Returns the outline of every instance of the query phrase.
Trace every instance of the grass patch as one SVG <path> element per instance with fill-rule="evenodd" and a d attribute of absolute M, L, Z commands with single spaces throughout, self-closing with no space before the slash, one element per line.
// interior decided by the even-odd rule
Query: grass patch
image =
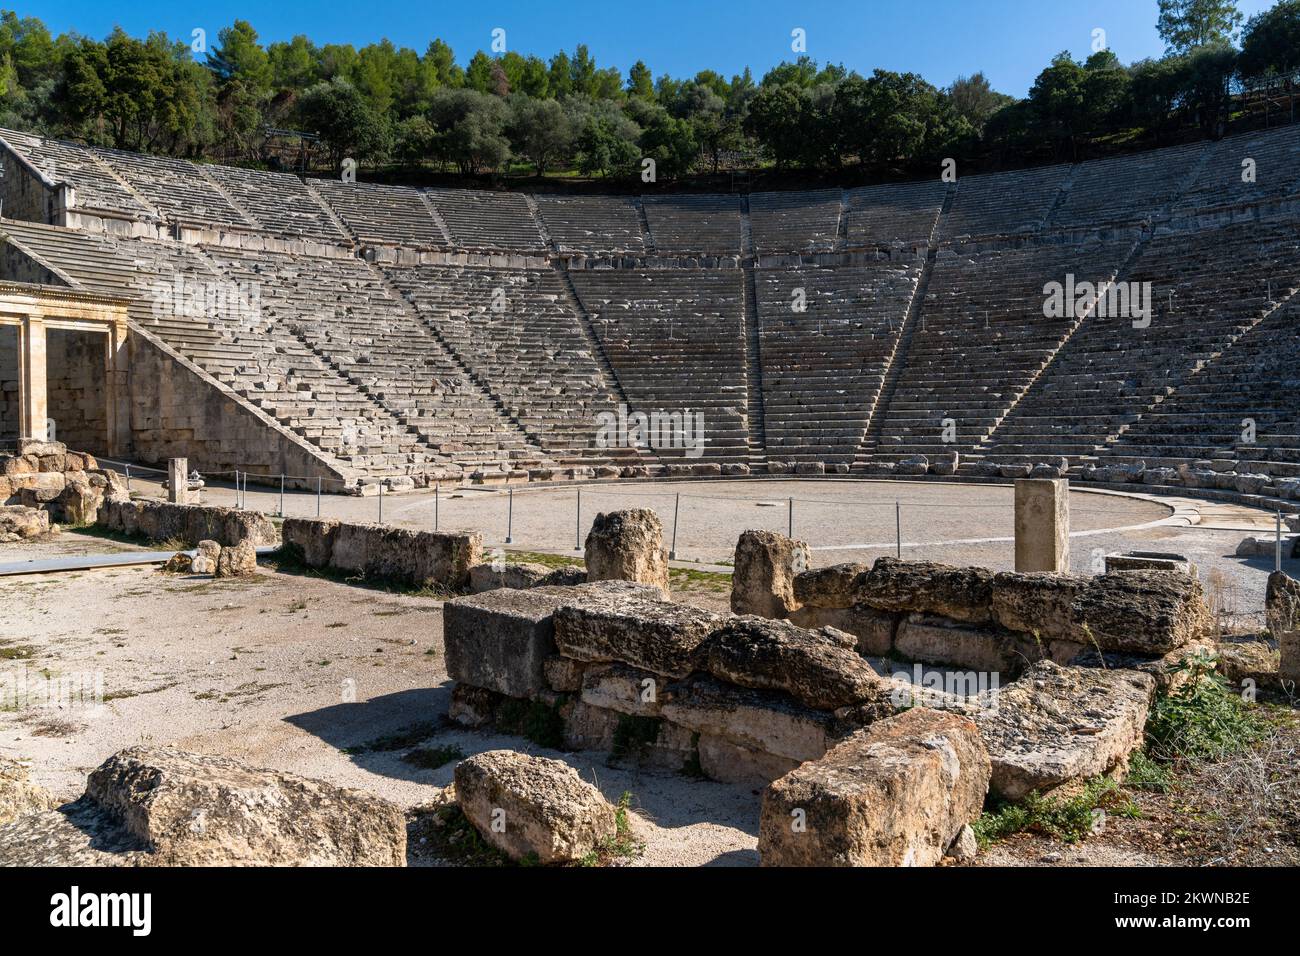
<path fill-rule="evenodd" d="M 1124 785 L 1132 789 L 1158 793 L 1166 793 L 1172 788 L 1174 780 L 1173 770 L 1167 765 L 1154 760 L 1144 750 L 1135 752 L 1130 759 L 1129 771 Z"/>
<path fill-rule="evenodd" d="M 1214 659 L 1210 657 L 1193 657 L 1183 662 L 1176 670 L 1190 671 L 1189 678 L 1176 690 L 1157 698 L 1146 725 L 1148 756 L 1159 762 L 1170 763 L 1180 760 L 1215 760 L 1244 751 L 1262 739 L 1267 731 L 1267 722 L 1259 710 L 1234 693 L 1226 679 L 1214 671 Z"/>
<path fill-rule="evenodd" d="M 551 707 L 540 701 L 525 701 L 511 698 L 504 701 L 497 708 L 495 718 L 498 731 L 502 733 L 520 735 L 540 746 L 552 749 L 563 749 L 564 739 L 564 724 L 558 705 Z"/>
<path fill-rule="evenodd" d="M 731 575 L 725 573 L 684 568 L 669 567 L 669 585 L 671 589 L 687 591 L 709 591 L 721 593 L 730 593 L 732 582 Z M 584 559 L 547 553 L 523 551 L 525 552 L 510 552 L 510 558 L 523 562 L 540 564 L 552 568 L 575 567 L 584 567 Z"/>
<path fill-rule="evenodd" d="M 1085 839 L 1095 828 L 1098 810 L 1126 817 L 1139 816 L 1138 807 L 1124 794 L 1114 779 L 1099 777 L 1090 780 L 1080 792 L 1070 797 L 1043 796 L 1034 791 L 1019 802 L 1002 804 L 985 813 L 972 825 L 979 845 L 984 848 L 1015 833 L 1024 832 L 1038 833 L 1071 843 Z"/>
<path fill-rule="evenodd" d="M 629 814 L 629 810 L 633 795 L 625 791 L 621 796 L 615 812 L 616 830 L 614 835 L 603 840 L 590 852 L 579 861 L 579 865 L 585 867 L 607 866 L 616 862 L 634 859 L 644 852 L 644 844 L 636 841 L 631 832 Z"/>
<path fill-rule="evenodd" d="M 484 867 L 499 867 L 512 865 L 510 859 L 501 851 L 487 843 L 466 817 L 454 801 L 418 814 L 411 836 L 424 839 L 424 846 L 441 859 L 456 865 Z"/>
<path fill-rule="evenodd" d="M 453 745 L 437 747 L 418 747 L 404 755 L 401 759 L 406 763 L 421 769 L 437 769 L 451 762 L 463 759 L 465 755 L 460 747 Z"/>
<path fill-rule="evenodd" d="M 382 752 L 406 749 L 412 747 L 436 733 L 439 728 L 438 722 L 422 721 L 392 733 L 378 737 L 365 744 L 342 749 L 344 753 L 354 755 L 372 752 Z"/>
<path fill-rule="evenodd" d="M 25 644 L 11 644 L 13 645 L 0 646 L 0 660 L 29 660 L 34 656 L 36 649 L 33 645 Z"/>

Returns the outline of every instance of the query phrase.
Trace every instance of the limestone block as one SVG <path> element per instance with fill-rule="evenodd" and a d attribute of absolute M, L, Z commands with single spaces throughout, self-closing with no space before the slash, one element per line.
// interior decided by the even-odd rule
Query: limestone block
<path fill-rule="evenodd" d="M 810 564 L 810 552 L 807 543 L 793 540 L 775 532 L 760 530 L 749 530 L 740 535 L 735 552 L 730 603 L 733 613 L 772 618 L 784 618 L 798 606 L 794 588 L 797 576 L 806 571 Z"/>

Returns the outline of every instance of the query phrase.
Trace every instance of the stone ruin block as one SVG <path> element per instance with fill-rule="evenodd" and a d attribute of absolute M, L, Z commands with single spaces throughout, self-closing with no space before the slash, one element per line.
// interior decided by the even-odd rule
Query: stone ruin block
<path fill-rule="evenodd" d="M 1109 670 L 1059 666 L 1045 660 L 1030 666 L 1017 681 L 1000 689 L 994 706 L 973 715 L 992 762 L 991 790 L 1007 800 L 1021 800 L 1032 790 L 1043 794 L 1061 785 L 1107 773 L 1123 774 L 1131 753 L 1142 745 L 1146 719 L 1155 684 L 1152 676 L 1131 670 Z"/>
<path fill-rule="evenodd" d="M 790 623 L 745 615 L 728 621 L 708 639 L 701 659 L 710 674 L 732 684 L 753 689 L 781 691 L 807 706 L 828 711 L 877 699 L 885 683 L 856 651 L 822 632 L 806 630 Z"/>
<path fill-rule="evenodd" d="M 482 550 L 481 535 L 477 532 L 448 532 L 416 531 L 377 525 L 342 523 L 327 525 L 318 522 L 320 532 L 333 536 L 328 567 L 340 570 L 453 592 L 467 590 L 471 566 L 480 562 Z"/>
<path fill-rule="evenodd" d="M 751 614 L 769 618 L 784 618 L 798 606 L 794 585 L 796 577 L 810 566 L 810 552 L 807 544 L 770 531 L 750 530 L 741 535 L 736 548 L 732 575 L 731 610 L 738 614 Z"/>
<path fill-rule="evenodd" d="M 771 784 L 763 793 L 758 847 L 762 866 L 931 866 L 937 864 L 965 827 L 980 815 L 989 785 L 990 763 L 974 723 L 965 717 L 937 710 L 915 709 L 874 724 L 837 745 L 821 759 L 809 761 Z"/>
<path fill-rule="evenodd" d="M 270 519 L 261 513 L 210 506 L 188 506 L 150 500 L 132 501 L 113 494 L 105 499 L 98 516 L 99 524 L 128 535 L 141 535 L 156 541 L 178 539 L 191 543 L 211 539 L 227 547 L 233 547 L 248 539 L 254 546 L 273 546 L 279 543 L 279 534 Z"/>
<path fill-rule="evenodd" d="M 921 614 L 910 614 L 903 619 L 899 626 L 894 646 L 895 652 L 909 660 L 941 665 L 950 665 L 999 674 L 1018 673 L 1024 661 L 1021 643 L 1014 634 L 989 627 L 975 627 L 955 622 L 943 617 Z"/>
<path fill-rule="evenodd" d="M 594 600 L 559 607 L 555 613 L 555 641 L 559 651 L 567 657 L 586 662 L 621 662 L 670 678 L 685 677 L 698 667 L 698 650 L 707 637 L 720 627 L 723 617 L 694 607 L 649 599 L 619 595 L 611 600 Z"/>
<path fill-rule="evenodd" d="M 1071 611 L 1076 633 L 1084 644 L 1095 644 L 1103 651 L 1118 651 L 1158 656 L 1208 636 L 1213 622 L 1199 582 L 1188 575 L 1173 571 L 1127 571 L 1095 576 L 1074 600 Z"/>
<path fill-rule="evenodd" d="M 830 607 L 824 608 L 806 604 L 790 614 L 788 620 L 793 624 L 806 629 L 834 628 L 855 636 L 857 653 L 872 657 L 889 655 L 893 649 L 899 625 L 905 615 L 877 610 L 867 605 L 859 603 L 847 608 Z"/>
<path fill-rule="evenodd" d="M 454 772 L 457 801 L 466 818 L 489 843 L 516 860 L 532 859 L 544 864 L 577 860 L 617 833 L 615 813 L 598 789 L 582 780 L 574 769 L 560 761 L 502 750 L 479 753 L 458 763 Z"/>
<path fill-rule="evenodd" d="M 88 777 L 86 795 L 148 849 L 151 862 L 171 866 L 206 865 L 405 866 L 406 830 L 404 814 L 398 807 L 374 796 L 286 773 L 256 768 L 232 758 L 193 754 L 167 748 L 134 747 L 114 755 Z"/>
<path fill-rule="evenodd" d="M 588 581 L 621 580 L 657 586 L 667 595 L 669 591 L 668 556 L 663 544 L 663 526 L 655 512 L 647 509 L 628 510 L 597 514 L 585 543 L 585 561 Z"/>
<path fill-rule="evenodd" d="M 524 589 L 547 586 L 569 586 L 586 583 L 587 577 L 585 570 L 578 567 L 565 567 L 555 568 L 539 563 L 522 562 L 502 564 L 498 566 L 493 563 L 479 563 L 470 568 L 469 592 L 475 594 L 499 588 Z"/>
<path fill-rule="evenodd" d="M 454 680 L 517 698 L 535 698 L 547 690 L 545 663 L 556 654 L 555 614 L 561 607 L 591 602 L 609 608 L 637 600 L 650 601 L 660 593 L 654 588 L 621 582 L 602 582 L 576 587 L 543 587 L 524 590 L 499 589 L 448 601 L 444 606 L 443 635 L 447 673 Z"/>
<path fill-rule="evenodd" d="M 1266 589 L 1265 616 L 1268 629 L 1279 644 L 1279 676 L 1284 686 L 1290 686 L 1292 693 L 1300 684 L 1300 583 L 1279 570 L 1270 574 Z"/>
<path fill-rule="evenodd" d="M 1014 511 L 1015 566 L 1017 572 L 1048 572 L 1063 573 L 1069 571 L 1069 484 L 1067 479 L 1030 477 L 1016 480 Z"/>
<path fill-rule="evenodd" d="M 697 754 L 700 772 L 711 780 L 761 789 L 799 766 L 800 762 L 764 751 L 741 746 L 723 737 L 707 733 L 698 735 Z"/>
<path fill-rule="evenodd" d="M 694 733 L 720 737 L 739 747 L 799 762 L 816 758 L 824 754 L 834 739 L 840 725 L 831 713 L 802 706 L 782 693 L 741 688 L 701 675 L 669 685 L 660 695 L 660 714 L 669 721 Z"/>
<path fill-rule="evenodd" d="M 290 518 L 285 519 L 282 525 L 283 548 L 296 560 L 311 568 L 322 569 L 329 567 L 333 551 L 334 542 L 340 522 L 336 519 Z"/>
<path fill-rule="evenodd" d="M 793 591 L 796 607 L 809 606 L 828 609 L 848 609 L 859 603 L 861 593 L 871 566 L 857 563 L 846 563 L 818 569 L 801 571 L 794 576 Z"/>
<path fill-rule="evenodd" d="M 49 533 L 51 528 L 50 515 L 46 510 L 17 505 L 12 506 L 0 506 L 0 544 L 39 537 Z"/>
<path fill-rule="evenodd" d="M 1059 638 L 1081 640 L 1083 636 L 1076 625 L 1073 614 L 1073 602 L 1088 586 L 1088 579 L 1081 576 L 1049 573 L 1019 573 L 1003 572 L 994 575 L 992 590 L 992 612 L 994 620 L 1004 628 L 1024 634 L 1038 634 L 1043 641 Z"/>
<path fill-rule="evenodd" d="M 861 583 L 861 601 L 875 609 L 894 612 L 921 612 L 940 615 L 959 621 L 980 624 L 991 621 L 992 587 L 993 572 L 984 568 L 948 566 L 931 562 L 909 562 L 889 557 L 878 558 Z"/>

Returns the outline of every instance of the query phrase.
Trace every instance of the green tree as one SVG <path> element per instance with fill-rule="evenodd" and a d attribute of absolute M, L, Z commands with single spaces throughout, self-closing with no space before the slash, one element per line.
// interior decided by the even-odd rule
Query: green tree
<path fill-rule="evenodd" d="M 649 101 L 654 101 L 655 93 L 652 75 L 650 70 L 642 60 L 637 60 L 629 70 L 627 85 L 627 92 L 634 97 Z"/>
<path fill-rule="evenodd" d="M 312 85 L 299 99 L 297 109 L 299 121 L 303 128 L 319 134 L 334 169 L 339 169 L 344 158 L 352 158 L 360 162 L 374 162 L 384 159 L 390 148 L 390 130 L 385 119 L 375 113 L 361 92 L 350 82 L 340 77 Z"/>
<path fill-rule="evenodd" d="M 1288 74 L 1300 69 L 1300 0 L 1281 0 L 1274 7 L 1252 17 L 1247 23 L 1243 33 L 1238 67 L 1242 75 L 1248 77 L 1267 75 Z"/>
<path fill-rule="evenodd" d="M 1231 42 L 1243 19 L 1234 0 L 1159 0 L 1157 31 L 1166 44 L 1167 53 L 1183 53 L 1204 45 Z"/>
<path fill-rule="evenodd" d="M 525 95 L 513 94 L 509 101 L 510 113 L 507 130 L 513 152 L 532 163 L 538 176 L 544 175 L 547 170 L 569 159 L 576 139 L 576 131 L 569 116 L 558 101 L 533 98 Z"/>
<path fill-rule="evenodd" d="M 1002 108 L 1015 102 L 1014 98 L 995 91 L 986 77 L 981 71 L 969 76 L 959 76 L 948 89 L 947 93 L 954 111 L 965 120 L 978 132 L 982 132 L 989 119 Z"/>
<path fill-rule="evenodd" d="M 442 161 L 453 165 L 464 174 L 498 170 L 511 158 L 510 144 L 504 132 L 508 116 L 504 100 L 496 96 L 467 88 L 456 90 L 440 90 L 435 94 L 430 110 L 430 121 L 436 132 L 436 155 Z"/>

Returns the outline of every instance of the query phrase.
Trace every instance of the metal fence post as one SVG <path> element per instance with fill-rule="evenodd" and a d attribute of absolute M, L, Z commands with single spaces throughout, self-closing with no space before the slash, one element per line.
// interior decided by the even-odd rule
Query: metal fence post
<path fill-rule="evenodd" d="M 1275 571 L 1282 571 L 1282 517 L 1279 509 L 1276 514 L 1275 567 Z"/>
<path fill-rule="evenodd" d="M 125 463 L 125 470 L 126 488 L 129 494 L 131 490 L 131 472 L 130 463 Z"/>
<path fill-rule="evenodd" d="M 672 541 L 669 554 L 669 558 L 674 560 L 677 559 L 677 552 L 676 548 L 678 521 L 680 501 L 680 493 L 676 493 L 675 498 L 673 526 L 672 529 Z"/>
<path fill-rule="evenodd" d="M 440 482 L 435 482 L 435 531 L 439 530 L 439 516 L 440 494 Z"/>
<path fill-rule="evenodd" d="M 285 475 L 282 473 L 280 477 L 280 494 L 279 515 L 282 519 L 285 515 Z"/>
<path fill-rule="evenodd" d="M 896 499 L 896 556 L 901 559 L 901 503 Z"/>
<path fill-rule="evenodd" d="M 318 519 L 321 515 L 322 493 L 322 478 L 318 475 L 317 484 L 317 500 L 316 515 Z"/>
<path fill-rule="evenodd" d="M 576 524 L 575 527 L 575 552 L 581 551 L 581 489 L 580 486 L 577 490 Z"/>
<path fill-rule="evenodd" d="M 787 537 L 793 538 L 793 496 L 788 499 L 788 530 Z"/>
<path fill-rule="evenodd" d="M 383 508 L 384 490 L 386 482 L 382 479 L 379 483 L 378 508 L 378 523 L 382 525 L 383 523 Z"/>
<path fill-rule="evenodd" d="M 505 538 L 505 544 L 513 544 L 512 530 L 513 510 L 513 489 L 508 489 L 508 505 L 507 528 L 507 534 Z"/>

